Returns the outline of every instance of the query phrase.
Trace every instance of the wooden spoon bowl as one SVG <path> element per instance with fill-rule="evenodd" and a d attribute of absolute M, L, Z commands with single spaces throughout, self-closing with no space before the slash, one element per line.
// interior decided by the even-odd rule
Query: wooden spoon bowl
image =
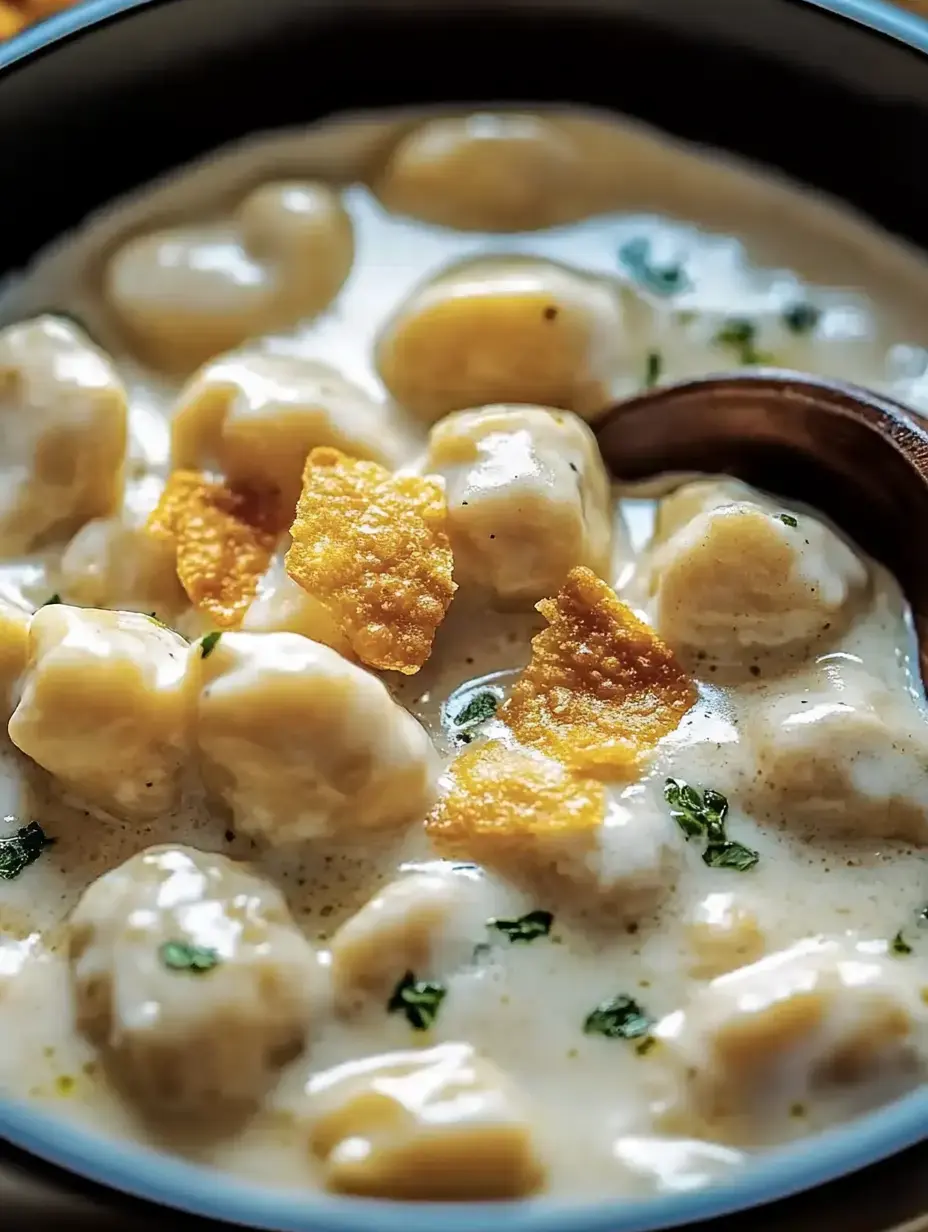
<path fill-rule="evenodd" d="M 928 686 L 928 426 L 900 404 L 865 389 L 799 373 L 770 369 L 699 378 L 653 389 L 612 407 L 595 427 L 607 467 L 620 480 L 641 480 L 662 472 L 698 472 L 728 474 L 783 497 L 798 499 L 825 513 L 862 547 L 896 575 L 913 610 L 919 640 L 922 677 Z"/>

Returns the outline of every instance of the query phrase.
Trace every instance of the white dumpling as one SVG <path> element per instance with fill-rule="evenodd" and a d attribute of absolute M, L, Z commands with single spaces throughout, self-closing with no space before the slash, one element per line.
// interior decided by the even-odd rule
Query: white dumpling
<path fill-rule="evenodd" d="M 23 553 L 52 534 L 69 533 L 93 517 L 109 515 L 122 500 L 127 436 L 127 402 L 125 390 L 110 360 L 71 322 L 48 315 L 0 330 L 0 555 L 11 556 Z"/>
<path fill-rule="evenodd" d="M 251 337 L 322 311 L 332 301 L 350 272 L 354 254 L 353 226 L 337 192 L 322 183 L 296 181 L 265 184 L 249 194 L 226 220 L 178 226 L 129 239 L 111 258 L 105 272 L 105 293 L 110 307 L 146 361 L 171 370 L 188 370 Z"/>
<path fill-rule="evenodd" d="M 148 533 L 145 518 L 127 510 L 108 518 L 94 519 L 81 528 L 68 544 L 61 558 L 59 572 L 60 592 L 65 600 L 80 606 L 132 610 L 153 614 L 166 621 L 190 605 L 177 577 L 175 545 L 168 540 Z"/>
<path fill-rule="evenodd" d="M 283 544 L 273 558 L 265 573 L 259 580 L 255 597 L 249 606 L 242 621 L 242 631 L 259 633 L 282 632 L 296 633 L 334 649 L 347 658 L 354 659 L 351 647 L 340 626 L 327 607 L 297 584 L 286 571 L 285 557 L 290 545 L 290 537 L 285 535 Z"/>
<path fill-rule="evenodd" d="M 756 815 L 773 814 L 791 827 L 807 832 L 848 837 L 895 838 L 928 845 L 928 793 L 924 776 L 928 758 L 928 728 L 924 714 L 900 688 L 894 689 L 851 664 L 839 660 L 825 661 L 811 679 L 811 687 L 766 702 L 751 713 L 744 729 L 757 771 L 744 802 Z"/>
<path fill-rule="evenodd" d="M 221 856 L 178 845 L 149 848 L 90 884 L 69 919 L 68 935 L 78 1028 L 99 1048 L 115 1078 L 150 1110 L 221 1116 L 231 1105 L 250 1105 L 260 1098 L 281 1065 L 302 1051 L 319 987 L 317 958 L 293 921 L 280 891 L 240 864 Z"/>
<path fill-rule="evenodd" d="M 27 668 L 23 676 L 21 697 L 8 725 L 13 744 L 49 772 L 62 788 L 118 818 L 145 819 L 161 816 L 175 805 L 180 772 L 190 752 L 190 703 L 187 685 L 188 646 L 182 637 L 141 613 L 82 609 L 57 604 L 39 609 L 30 624 Z"/>
<path fill-rule="evenodd" d="M 656 546 L 650 566 L 656 628 L 674 649 L 701 652 L 731 663 L 741 662 L 752 653 L 766 653 L 805 647 L 839 628 L 868 583 L 867 567 L 833 530 L 808 513 L 787 513 L 765 498 L 716 501 L 711 490 L 699 488 L 692 518 L 677 520 L 685 508 L 686 492 L 678 494 L 670 524 L 677 527 Z"/>
<path fill-rule="evenodd" d="M 28 611 L 0 597 L 0 718 L 6 724 L 15 707 L 20 679 L 25 668 L 28 656 L 29 634 L 31 615 Z"/>
<path fill-rule="evenodd" d="M 335 1192 L 404 1200 L 478 1200 L 522 1197 L 534 1192 L 542 1183 L 544 1171 L 533 1136 L 530 1114 L 508 1079 L 468 1044 L 448 1043 L 431 1049 L 389 1053 L 349 1063 L 313 1076 L 306 1089 L 311 1148 L 321 1162 L 324 1185 Z"/>
<path fill-rule="evenodd" d="M 731 892 L 712 892 L 693 905 L 686 915 L 686 935 L 691 956 L 689 967 L 691 973 L 698 978 L 713 978 L 754 962 L 763 956 L 766 949 L 766 936 L 755 911 L 748 901 Z"/>
<path fill-rule="evenodd" d="M 429 424 L 453 411 L 493 404 L 520 403 L 570 410 L 591 420 L 609 403 L 612 383 L 627 359 L 632 297 L 594 278 L 553 262 L 532 258 L 483 258 L 456 265 L 411 293 L 382 331 L 376 347 L 376 364 L 382 381 L 399 404 Z"/>
<path fill-rule="evenodd" d="M 474 937 L 481 934 L 489 915 L 478 870 L 465 868 L 410 872 L 381 889 L 337 930 L 330 943 L 332 980 L 337 1000 L 348 1009 L 370 997 L 385 997 L 408 970 L 421 979 L 439 975 L 448 965 L 472 955 Z"/>
<path fill-rule="evenodd" d="M 232 812 L 237 829 L 277 844 L 327 837 L 352 843 L 364 840 L 372 831 L 397 828 L 424 817 L 432 801 L 437 773 L 436 755 L 428 734 L 404 708 L 395 702 L 379 678 L 349 662 L 329 648 L 293 633 L 225 633 L 204 659 L 199 644 L 190 651 L 199 679 L 197 738 L 207 784 Z"/>
<path fill-rule="evenodd" d="M 589 209 L 589 196 L 583 191 L 589 176 L 574 137 L 546 117 L 509 113 L 438 117 L 427 120 L 399 139 L 373 189 L 388 211 L 459 230 L 494 231 L 520 231 L 548 227 L 581 218 Z"/>
<path fill-rule="evenodd" d="M 920 1000 L 917 973 L 887 953 L 887 943 L 813 938 L 712 981 L 696 992 L 686 1007 L 664 1018 L 655 1029 L 659 1057 L 676 1075 L 679 1085 L 668 1116 L 723 1140 L 747 1143 L 774 1141 L 787 1134 L 796 1115 L 814 1115 L 816 1127 L 847 1118 L 889 1100 L 928 1076 L 928 1007 Z"/>
<path fill-rule="evenodd" d="M 171 458 L 174 468 L 200 470 L 219 469 L 232 483 L 279 489 L 285 505 L 295 508 L 307 454 L 317 446 L 332 446 L 353 457 L 373 460 L 391 469 L 398 465 L 403 453 L 399 430 L 390 411 L 327 364 L 303 357 L 245 351 L 222 356 L 200 370 L 181 393 L 171 417 Z"/>
<path fill-rule="evenodd" d="M 501 406 L 457 413 L 440 421 L 431 431 L 426 467 L 445 478 L 449 533 L 454 553 L 455 581 L 482 586 L 505 605 L 528 605 L 557 592 L 571 568 L 584 564 L 601 576 L 607 575 L 611 554 L 612 524 L 609 480 L 593 433 L 581 419 L 571 413 L 535 407 Z"/>

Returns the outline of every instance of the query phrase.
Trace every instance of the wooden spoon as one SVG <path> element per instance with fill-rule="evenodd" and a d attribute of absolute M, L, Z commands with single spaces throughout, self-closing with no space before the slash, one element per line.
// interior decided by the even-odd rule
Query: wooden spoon
<path fill-rule="evenodd" d="M 662 472 L 682 471 L 729 474 L 783 497 L 798 499 L 830 516 L 855 542 L 895 573 L 913 610 L 919 642 L 922 678 L 928 688 L 928 425 L 902 405 L 863 388 L 788 371 L 757 369 L 727 375 L 702 377 L 654 389 L 612 407 L 595 427 L 608 469 L 620 480 L 640 480 Z"/>

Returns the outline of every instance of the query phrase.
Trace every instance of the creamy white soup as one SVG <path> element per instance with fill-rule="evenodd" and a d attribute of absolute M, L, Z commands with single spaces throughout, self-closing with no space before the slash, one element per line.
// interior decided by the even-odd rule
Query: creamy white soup
<path fill-rule="evenodd" d="M 600 115 L 525 113 L 342 119 L 305 131 L 249 140 L 100 213 L 6 284 L 0 306 L 0 701 L 4 722 L 0 872 L 0 1088 L 105 1134 L 145 1142 L 271 1185 L 415 1200 L 634 1195 L 711 1185 L 766 1148 L 845 1122 L 922 1084 L 928 1073 L 928 725 L 909 612 L 897 582 L 819 514 L 724 476 L 665 476 L 634 490 L 611 483 L 591 429 L 615 399 L 684 376 L 766 362 L 862 381 L 928 413 L 928 270 L 923 259 L 848 214 L 765 177 Z"/>

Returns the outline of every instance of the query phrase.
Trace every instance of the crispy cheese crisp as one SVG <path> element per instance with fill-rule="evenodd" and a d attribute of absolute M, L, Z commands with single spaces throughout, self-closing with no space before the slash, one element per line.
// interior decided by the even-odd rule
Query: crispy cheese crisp
<path fill-rule="evenodd" d="M 585 567 L 576 567 L 569 574 L 558 596 L 535 605 L 550 625 L 532 640 L 532 658 L 499 714 L 521 743 L 545 752 L 570 768 L 612 779 L 633 776 L 641 755 L 676 727 L 697 698 L 696 688 L 670 650 L 650 627 L 638 619 L 606 583 Z"/>
<path fill-rule="evenodd" d="M 236 628 L 257 591 L 258 580 L 267 569 L 284 525 L 275 494 L 233 489 L 198 472 L 181 470 L 171 473 L 160 500 L 146 527 L 151 534 L 175 542 L 177 553 L 177 575 L 192 604 L 209 615 L 219 628 Z"/>
<path fill-rule="evenodd" d="M 452 580 L 453 558 L 446 530 L 447 507 L 442 487 L 434 479 L 394 475 L 374 462 L 352 459 L 334 448 L 320 447 L 310 452 L 304 472 L 303 487 L 291 533 L 293 542 L 286 559 L 287 571 L 294 581 L 331 611 L 360 661 L 372 667 L 415 674 L 428 659 L 436 629 L 444 618 L 456 586 Z"/>
<path fill-rule="evenodd" d="M 426 830 L 445 855 L 471 858 L 491 866 L 525 870 L 526 863 L 545 866 L 565 848 L 595 839 L 604 816 L 606 800 L 603 783 L 574 774 L 560 763 L 524 749 L 508 747 L 498 740 L 465 749 L 449 767 L 450 787 L 426 821 Z"/>

